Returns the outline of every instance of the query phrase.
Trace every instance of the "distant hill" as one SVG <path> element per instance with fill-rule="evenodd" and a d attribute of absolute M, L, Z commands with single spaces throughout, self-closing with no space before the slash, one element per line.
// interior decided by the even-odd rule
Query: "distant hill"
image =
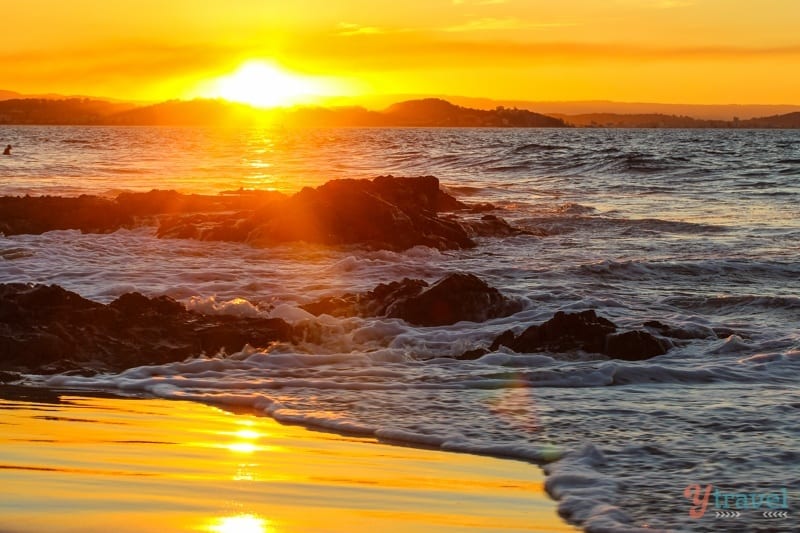
<path fill-rule="evenodd" d="M 567 115 L 554 115 L 570 125 L 578 127 L 632 128 L 720 128 L 733 127 L 735 123 L 718 120 L 701 120 L 686 116 L 680 116 L 660 114 L 627 114 L 597 113 L 595 114 Z"/>
<path fill-rule="evenodd" d="M 620 102 L 605 100 L 567 101 L 544 101 L 509 99 L 497 99 L 451 95 L 411 94 L 387 94 L 382 95 L 346 96 L 327 98 L 327 109 L 357 109 L 380 112 L 397 102 L 429 100 L 433 99 L 446 101 L 457 106 L 479 110 L 495 110 L 499 107 L 526 110 L 548 116 L 603 114 L 624 115 L 662 115 L 688 117 L 700 120 L 714 120 L 731 121 L 737 118 L 742 121 L 756 118 L 769 117 L 800 112 L 800 105 L 742 104 L 693 104 L 638 102 Z M 58 100 L 85 99 L 118 103 L 128 103 L 144 106 L 150 103 L 134 102 L 101 96 L 67 95 L 50 93 L 46 94 L 25 94 L 11 90 L 0 90 L 0 101 L 16 99 L 37 99 Z M 364 116 L 360 120 L 367 120 Z"/>
<path fill-rule="evenodd" d="M 170 101 L 148 106 L 141 106 L 78 98 L 55 100 L 37 98 L 0 100 L 0 124 L 155 125 L 247 125 L 268 122 L 275 122 L 289 126 L 318 126 L 394 127 L 398 126 L 501 127 L 565 127 L 561 120 L 524 110 L 499 108 L 491 111 L 464 108 L 439 99 L 427 99 L 399 103 L 382 112 L 370 111 L 360 107 L 320 108 L 310 107 L 275 110 L 260 110 L 246 105 L 217 100 Z"/>
<path fill-rule="evenodd" d="M 83 125 L 104 124 L 108 117 L 127 110 L 133 108 L 133 104 L 114 103 L 106 101 L 76 98 L 60 100 L 35 98 L 31 99 L 12 99 L 0 101 L 0 124 Z"/>
<path fill-rule="evenodd" d="M 0 90 L 0 100 L 18 99 L 23 97 L 23 95 L 14 91 Z"/>
<path fill-rule="evenodd" d="M 577 127 L 622 128 L 756 128 L 788 129 L 800 128 L 800 112 L 741 120 L 724 121 L 720 120 L 703 120 L 690 117 L 659 114 L 611 114 L 555 115 L 569 125 Z"/>
<path fill-rule="evenodd" d="M 426 98 L 396 103 L 381 111 L 369 110 L 362 107 L 306 107 L 271 110 L 257 109 L 247 105 L 218 100 L 171 101 L 144 106 L 85 98 L 54 99 L 16 99 L 0 100 L 0 124 L 109 125 L 158 125 L 239 126 L 275 124 L 291 127 L 566 127 L 683 128 L 800 128 L 800 112 L 731 121 L 697 119 L 689 116 L 662 114 L 630 114 L 598 113 L 573 115 L 563 114 L 552 116 L 520 108 L 499 106 L 493 109 L 479 109 L 460 106 L 439 98 Z"/>
<path fill-rule="evenodd" d="M 604 100 L 570 101 L 540 101 L 484 98 L 449 95 L 436 95 L 436 97 L 464 107 L 488 110 L 494 109 L 499 106 L 530 110 L 547 115 L 622 114 L 636 114 L 643 115 L 654 114 L 684 116 L 702 120 L 721 120 L 730 121 L 737 117 L 742 120 L 766 116 L 800 112 L 800 105 L 728 104 L 685 104 L 638 102 L 619 102 Z M 331 100 L 339 105 L 362 105 L 370 109 L 382 109 L 397 101 L 428 98 L 432 95 L 397 94 L 393 95 L 376 95 L 357 97 L 344 97 Z"/>
<path fill-rule="evenodd" d="M 278 115 L 279 122 L 289 125 L 308 126 L 371 127 L 562 127 L 566 126 L 562 120 L 525 110 L 498 108 L 494 110 L 481 110 L 462 107 L 440 99 L 429 98 L 407 101 L 393 104 L 383 111 L 368 110 L 362 107 L 353 106 L 326 108 L 314 108 L 308 107 L 281 111 Z"/>
<path fill-rule="evenodd" d="M 452 98 L 453 103 L 475 107 L 489 107 L 499 105 L 514 106 L 524 109 L 531 109 L 547 115 L 613 114 L 624 115 L 660 115 L 683 116 L 701 120 L 714 120 L 731 121 L 737 118 L 743 120 L 752 118 L 791 113 L 800 111 L 800 105 L 787 105 L 695 104 L 673 104 L 638 102 L 592 101 L 554 102 L 516 101 L 488 101 L 478 105 L 484 99 Z"/>
<path fill-rule="evenodd" d="M 84 99 L 116 103 L 135 103 L 127 100 L 105 97 L 82 95 L 68 95 L 52 93 L 36 94 L 26 94 L 15 91 L 7 90 L 0 90 L 0 101 L 16 99 L 33 99 L 56 100 L 63 100 Z"/>
<path fill-rule="evenodd" d="M 258 111 L 249 106 L 217 100 L 198 100 L 186 101 L 174 100 L 152 105 L 132 108 L 119 112 L 111 114 L 104 119 L 105 124 L 120 125 L 181 125 L 194 126 L 217 125 L 244 125 L 255 121 Z"/>
<path fill-rule="evenodd" d="M 761 128 L 800 128 L 800 111 L 787 114 L 757 118 L 738 122 L 740 127 Z"/>
<path fill-rule="evenodd" d="M 388 125 L 397 126 L 493 127 L 564 127 L 565 123 L 560 119 L 525 110 L 500 106 L 492 110 L 482 110 L 458 106 L 442 99 L 430 98 L 396 103 L 387 108 L 383 113 Z"/>

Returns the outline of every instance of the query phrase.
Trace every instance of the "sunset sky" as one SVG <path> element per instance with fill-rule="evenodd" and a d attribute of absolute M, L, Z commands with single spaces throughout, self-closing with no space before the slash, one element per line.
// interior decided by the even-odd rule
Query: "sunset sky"
<path fill-rule="evenodd" d="M 0 89 L 31 93 L 81 94 L 148 101 L 211 95 L 214 81 L 233 73 L 245 63 L 260 62 L 288 75 L 272 81 L 282 85 L 294 75 L 320 94 L 419 94 L 480 96 L 498 99 L 551 100 L 603 100 L 696 103 L 800 103 L 800 1 L 794 0 L 413 0 L 384 2 L 377 0 L 230 0 L 218 3 L 189 0 L 26 0 L 6 3 L 2 16 Z"/>

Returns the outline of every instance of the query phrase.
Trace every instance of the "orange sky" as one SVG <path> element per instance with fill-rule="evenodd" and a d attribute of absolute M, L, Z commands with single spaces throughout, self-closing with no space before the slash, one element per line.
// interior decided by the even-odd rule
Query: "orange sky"
<path fill-rule="evenodd" d="M 2 13 L 0 88 L 29 93 L 84 94 L 143 100 L 159 100 L 196 95 L 202 82 L 234 72 L 245 61 L 257 59 L 273 62 L 290 71 L 337 81 L 336 92 L 378 94 L 421 94 L 482 96 L 499 99 L 550 100 L 606 99 L 624 101 L 699 103 L 800 103 L 800 0 L 406 0 L 402 2 L 374 0 L 232 0 L 212 2 L 193 0 L 23 0 L 6 5 Z"/>

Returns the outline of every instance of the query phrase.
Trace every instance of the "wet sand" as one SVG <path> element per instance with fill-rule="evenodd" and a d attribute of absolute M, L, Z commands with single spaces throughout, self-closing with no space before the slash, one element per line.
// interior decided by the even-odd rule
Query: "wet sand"
<path fill-rule="evenodd" d="M 556 506 L 543 491 L 543 474 L 537 466 L 521 462 L 382 444 L 367 438 L 343 436 L 282 425 L 268 418 L 232 413 L 191 402 L 56 395 L 45 392 L 31 396 L 5 390 L 0 403 L 0 529 L 3 533 L 54 532 L 144 532 L 197 531 L 251 533 L 378 531 L 382 532 L 530 531 L 547 532 L 575 531 L 556 515 Z"/>

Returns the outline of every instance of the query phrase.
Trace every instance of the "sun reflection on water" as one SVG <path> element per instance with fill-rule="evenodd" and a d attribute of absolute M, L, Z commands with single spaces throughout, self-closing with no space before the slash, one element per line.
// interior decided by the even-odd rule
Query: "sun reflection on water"
<path fill-rule="evenodd" d="M 253 453 L 261 448 L 255 444 L 248 442 L 235 442 L 227 445 L 228 449 L 233 452 L 247 454 Z"/>

